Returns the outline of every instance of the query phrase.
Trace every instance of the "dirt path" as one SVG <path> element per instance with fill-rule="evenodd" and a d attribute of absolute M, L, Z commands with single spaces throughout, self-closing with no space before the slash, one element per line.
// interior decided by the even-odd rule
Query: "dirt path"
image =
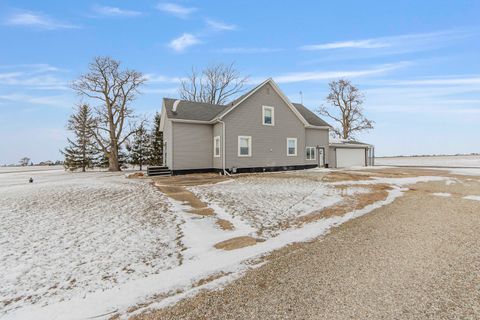
<path fill-rule="evenodd" d="M 480 201 L 462 199 L 464 195 L 480 194 L 480 182 L 476 179 L 466 179 L 461 183 L 447 185 L 443 182 L 416 184 L 413 189 L 390 205 L 342 225 L 326 236 L 310 243 L 296 244 L 271 254 L 269 263 L 247 274 L 221 291 L 205 292 L 193 298 L 181 302 L 174 306 L 136 319 L 365 319 L 480 319 Z M 453 197 L 434 196 L 434 192 L 453 192 Z"/>

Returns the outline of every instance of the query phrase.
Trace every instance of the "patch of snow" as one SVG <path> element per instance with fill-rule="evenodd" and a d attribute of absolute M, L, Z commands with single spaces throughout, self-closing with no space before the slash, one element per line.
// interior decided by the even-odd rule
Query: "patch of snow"
<path fill-rule="evenodd" d="M 470 195 L 468 196 L 464 196 L 463 199 L 471 200 L 480 201 L 480 196 L 476 195 Z"/>
<path fill-rule="evenodd" d="M 450 197 L 453 195 L 450 193 L 438 192 L 436 193 L 431 193 L 435 196 L 444 197 Z"/>

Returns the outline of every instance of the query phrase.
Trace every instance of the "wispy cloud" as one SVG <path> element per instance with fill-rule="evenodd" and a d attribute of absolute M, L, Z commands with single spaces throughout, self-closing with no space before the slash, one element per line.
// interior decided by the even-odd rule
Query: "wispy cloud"
<path fill-rule="evenodd" d="M 254 47 L 234 47 L 230 48 L 222 48 L 214 51 L 216 52 L 228 54 L 251 54 L 270 53 L 284 51 L 284 49 L 278 48 L 255 47 Z"/>
<path fill-rule="evenodd" d="M 179 77 L 172 77 L 161 75 L 149 73 L 144 75 L 148 82 L 151 83 L 171 83 L 169 84 L 176 83 L 180 83 L 182 79 Z"/>
<path fill-rule="evenodd" d="M 192 7 L 187 7 L 183 6 L 173 3 L 159 3 L 155 8 L 159 10 L 175 16 L 181 18 L 188 18 L 190 14 L 191 14 L 197 10 L 196 8 Z"/>
<path fill-rule="evenodd" d="M 446 77 L 428 78 L 409 80 L 394 80 L 387 82 L 392 85 L 405 86 L 405 85 L 410 86 L 423 86 L 434 85 L 441 86 L 464 85 L 480 85 L 480 76 L 476 75 L 477 76 L 473 76 L 453 77 L 452 76 Z"/>
<path fill-rule="evenodd" d="M 364 39 L 332 42 L 306 45 L 300 47 L 301 50 L 312 51 L 326 50 L 343 49 L 367 49 L 404 47 L 406 46 L 414 48 L 419 45 L 422 48 L 426 46 L 444 43 L 456 39 L 460 39 L 474 35 L 474 33 L 466 30 L 452 30 L 436 32 L 412 34 Z"/>
<path fill-rule="evenodd" d="M 106 16 L 127 17 L 141 16 L 142 12 L 133 10 L 122 9 L 117 7 L 104 6 L 94 5 L 93 7 L 93 11 L 98 14 Z"/>
<path fill-rule="evenodd" d="M 35 12 L 19 12 L 11 15 L 6 19 L 5 24 L 11 26 L 19 26 L 28 27 L 46 30 L 67 29 L 77 29 L 81 27 L 70 23 L 56 20 L 48 16 L 41 13 Z"/>
<path fill-rule="evenodd" d="M 404 67 L 410 64 L 410 62 L 398 62 L 400 63 L 386 64 L 366 69 L 356 70 L 332 71 L 320 71 L 296 72 L 283 74 L 273 77 L 276 82 L 281 83 L 291 83 L 309 81 L 314 81 L 329 80 L 341 78 L 345 77 L 348 78 L 354 78 L 363 77 L 382 74 Z"/>
<path fill-rule="evenodd" d="M 23 65 L 0 66 L 0 85 L 5 86 L 14 86 L 32 89 L 63 90 L 67 88 L 67 82 L 59 76 L 59 72 L 64 71 L 48 64 L 21 64 Z"/>
<path fill-rule="evenodd" d="M 71 108 L 74 103 L 71 96 L 61 95 L 40 96 L 21 93 L 13 93 L 11 94 L 0 94 L 0 101 L 15 102 L 19 102 L 23 104 L 30 104 L 44 106 L 62 108 Z"/>
<path fill-rule="evenodd" d="M 220 21 L 216 21 L 211 19 L 206 19 L 206 23 L 208 27 L 215 31 L 232 31 L 238 29 L 238 26 L 233 24 L 228 24 L 224 22 Z"/>
<path fill-rule="evenodd" d="M 201 40 L 193 34 L 185 33 L 180 36 L 179 37 L 174 39 L 169 43 L 169 47 L 178 52 L 182 52 L 187 48 L 201 43 Z"/>

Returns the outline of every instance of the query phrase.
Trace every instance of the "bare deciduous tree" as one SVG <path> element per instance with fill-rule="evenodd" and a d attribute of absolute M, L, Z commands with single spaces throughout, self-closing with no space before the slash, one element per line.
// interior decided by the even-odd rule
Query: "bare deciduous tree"
<path fill-rule="evenodd" d="M 243 91 L 249 77 L 242 77 L 232 62 L 230 65 L 220 64 L 212 65 L 208 67 L 200 72 L 197 72 L 193 67 L 191 72 L 186 79 L 182 80 L 180 85 L 179 92 L 181 99 L 191 101 L 215 104 L 225 104 L 229 98 Z"/>
<path fill-rule="evenodd" d="M 322 106 L 318 111 L 319 114 L 329 117 L 339 124 L 339 127 L 334 128 L 333 130 L 336 135 L 343 139 L 355 139 L 355 134 L 365 130 L 373 129 L 374 121 L 367 119 L 364 115 L 362 106 L 364 101 L 364 95 L 360 92 L 358 88 L 351 84 L 350 80 L 340 79 L 341 80 L 329 82 L 330 93 L 326 98 L 327 102 L 333 106 L 334 111 L 329 111 L 329 108 Z"/>
<path fill-rule="evenodd" d="M 21 158 L 19 162 L 21 166 L 28 166 L 30 163 L 30 158 L 28 157 L 25 157 Z"/>
<path fill-rule="evenodd" d="M 139 88 L 146 80 L 142 74 L 134 70 L 124 69 L 120 69 L 120 62 L 116 61 L 109 57 L 97 57 L 89 64 L 89 72 L 81 76 L 72 84 L 72 88 L 80 95 L 101 102 L 96 108 L 95 125 L 92 131 L 93 136 L 103 151 L 109 162 L 109 171 L 120 171 L 119 156 L 119 151 L 122 145 L 135 130 L 131 120 L 135 118 L 130 104 L 137 96 Z"/>

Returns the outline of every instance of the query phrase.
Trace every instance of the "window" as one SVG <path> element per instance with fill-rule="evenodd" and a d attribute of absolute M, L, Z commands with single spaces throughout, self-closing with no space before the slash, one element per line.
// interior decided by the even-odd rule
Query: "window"
<path fill-rule="evenodd" d="M 272 107 L 267 106 L 263 106 L 262 109 L 263 125 L 274 126 L 274 108 Z"/>
<path fill-rule="evenodd" d="M 287 138 L 287 156 L 297 156 L 297 138 Z"/>
<path fill-rule="evenodd" d="M 251 155 L 252 142 L 252 138 L 249 136 L 238 136 L 238 156 L 241 157 L 250 157 Z"/>
<path fill-rule="evenodd" d="M 316 148 L 314 147 L 306 147 L 306 160 L 316 160 Z"/>
<path fill-rule="evenodd" d="M 214 157 L 220 157 L 220 136 L 215 136 L 214 139 Z"/>

